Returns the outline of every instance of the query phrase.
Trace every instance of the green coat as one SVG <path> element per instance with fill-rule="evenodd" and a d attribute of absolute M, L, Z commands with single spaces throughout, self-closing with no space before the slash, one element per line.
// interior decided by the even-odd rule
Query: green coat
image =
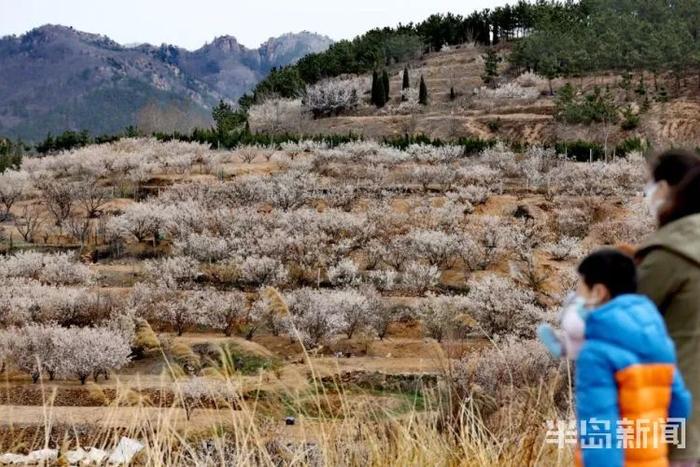
<path fill-rule="evenodd" d="M 637 253 L 637 257 L 640 261 L 639 272 L 639 292 L 646 295 L 654 301 L 663 315 L 670 335 L 675 342 L 679 368 L 694 399 L 692 415 L 687 427 L 685 451 L 671 448 L 671 460 L 700 459 L 700 214 L 686 217 L 666 225 L 654 233 L 641 247 Z"/>

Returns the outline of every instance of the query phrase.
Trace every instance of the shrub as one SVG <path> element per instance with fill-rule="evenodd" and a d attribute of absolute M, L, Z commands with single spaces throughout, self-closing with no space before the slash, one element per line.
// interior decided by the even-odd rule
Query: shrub
<path fill-rule="evenodd" d="M 582 251 L 579 239 L 574 237 L 562 236 L 556 242 L 545 245 L 544 249 L 554 260 L 561 261 L 573 258 L 577 258 L 582 255 Z"/>
<path fill-rule="evenodd" d="M 538 88 L 547 86 L 547 80 L 533 72 L 527 71 L 519 75 L 515 80 L 516 84 L 524 88 Z"/>
<path fill-rule="evenodd" d="M 540 93 L 537 88 L 528 87 L 524 87 L 516 83 L 509 83 L 497 88 L 481 87 L 474 92 L 480 97 L 488 99 L 535 99 L 539 97 Z"/>
<path fill-rule="evenodd" d="M 635 129 L 639 126 L 640 122 L 640 116 L 633 111 L 631 107 L 626 107 L 628 108 L 623 109 L 622 113 L 623 119 L 621 124 L 621 128 L 626 131 L 630 131 Z"/>
<path fill-rule="evenodd" d="M 479 352 L 470 353 L 455 366 L 454 381 L 461 397 L 470 397 L 480 406 L 476 408 L 484 418 L 498 408 L 513 402 L 521 394 L 527 397 L 527 389 L 540 390 L 543 383 L 552 385 L 552 393 L 554 400 L 560 408 L 567 406 L 568 397 L 570 386 L 564 370 L 559 368 L 559 362 L 551 357 L 549 353 L 542 344 L 534 340 L 507 339 L 497 344 L 495 348 L 487 348 Z"/>

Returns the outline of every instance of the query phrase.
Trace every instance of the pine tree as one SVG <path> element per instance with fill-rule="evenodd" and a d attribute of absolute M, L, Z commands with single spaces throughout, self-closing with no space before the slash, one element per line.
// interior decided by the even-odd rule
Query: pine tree
<path fill-rule="evenodd" d="M 456 96 L 456 94 L 453 86 L 452 88 L 451 86 L 450 91 L 450 100 L 455 100 Z"/>
<path fill-rule="evenodd" d="M 428 103 L 428 92 L 427 87 L 424 80 L 424 77 L 421 75 L 419 91 L 419 103 L 422 105 L 427 105 Z"/>
<path fill-rule="evenodd" d="M 380 108 L 383 107 L 386 103 L 386 94 L 383 79 L 378 79 L 377 82 L 377 97 L 376 106 Z"/>
<path fill-rule="evenodd" d="M 220 100 L 219 104 L 212 109 L 212 117 L 216 125 L 216 129 L 220 136 L 228 133 L 233 130 L 237 129 L 247 121 L 245 113 L 234 110 L 232 106 L 222 100 Z"/>
<path fill-rule="evenodd" d="M 378 102 L 377 96 L 378 82 L 378 75 L 376 70 L 374 71 L 373 71 L 371 87 L 371 103 L 376 106 L 378 106 L 377 102 Z"/>
<path fill-rule="evenodd" d="M 383 107 L 386 102 L 386 94 L 385 90 L 383 77 L 380 77 L 377 71 L 374 71 L 373 73 L 371 95 L 371 100 L 372 104 L 379 108 Z"/>
<path fill-rule="evenodd" d="M 482 74 L 482 79 L 484 83 L 488 85 L 492 88 L 496 88 L 496 80 L 498 77 L 498 64 L 500 59 L 493 48 L 488 48 L 486 55 L 483 55 L 485 71 L 483 76 Z"/>
<path fill-rule="evenodd" d="M 409 68 L 405 67 L 403 73 L 402 90 L 401 94 L 402 96 L 401 98 L 402 102 L 406 102 L 408 99 L 406 95 L 406 90 L 410 89 L 410 83 L 409 78 L 408 69 Z"/>
<path fill-rule="evenodd" d="M 384 88 L 384 97 L 385 97 L 384 101 L 385 103 L 389 101 L 390 89 L 390 83 L 389 76 L 386 70 L 384 70 L 382 76 L 382 80 Z"/>

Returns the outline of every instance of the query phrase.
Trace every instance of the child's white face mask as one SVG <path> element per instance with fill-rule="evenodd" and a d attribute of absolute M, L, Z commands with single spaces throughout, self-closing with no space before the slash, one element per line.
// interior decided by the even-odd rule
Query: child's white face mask
<path fill-rule="evenodd" d="M 561 313 L 561 322 L 563 351 L 564 357 L 574 360 L 577 358 L 584 341 L 585 335 L 585 319 L 590 311 L 585 299 L 577 294 L 574 294 L 569 296 Z"/>

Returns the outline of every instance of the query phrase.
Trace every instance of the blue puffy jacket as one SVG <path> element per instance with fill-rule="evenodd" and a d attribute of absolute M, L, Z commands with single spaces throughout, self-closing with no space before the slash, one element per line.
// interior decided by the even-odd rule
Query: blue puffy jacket
<path fill-rule="evenodd" d="M 644 296 L 631 294 L 619 296 L 590 313 L 586 318 L 585 342 L 578 357 L 575 373 L 575 390 L 579 449 L 576 461 L 586 467 L 646 466 L 668 466 L 667 453 L 668 446 L 664 442 L 663 421 L 668 418 L 685 419 L 690 414 L 691 397 L 677 368 L 674 345 L 669 337 L 663 320 L 655 305 Z M 618 434 L 622 428 L 630 430 L 623 436 Z"/>

